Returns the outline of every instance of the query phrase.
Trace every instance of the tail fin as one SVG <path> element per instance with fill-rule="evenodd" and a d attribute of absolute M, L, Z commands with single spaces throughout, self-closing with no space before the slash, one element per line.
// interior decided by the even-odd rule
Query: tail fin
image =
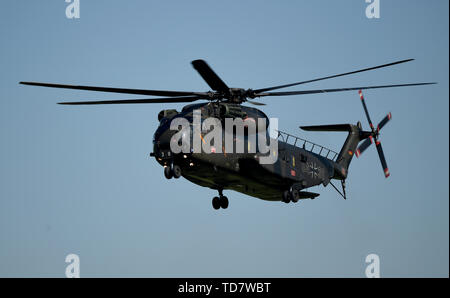
<path fill-rule="evenodd" d="M 368 137 L 367 133 L 362 131 L 361 124 L 359 121 L 357 125 L 349 124 L 320 125 L 316 126 L 303 126 L 299 128 L 308 131 L 319 131 L 344 132 L 348 132 L 348 135 L 344 144 L 336 160 L 336 162 L 342 169 L 336 173 L 341 173 L 344 179 L 346 178 L 347 174 L 348 168 L 354 155 L 358 145 L 360 141 Z M 341 170 L 344 169 L 344 171 Z"/>
<path fill-rule="evenodd" d="M 372 122 L 361 90 L 360 89 L 359 94 L 371 131 L 363 131 L 360 121 L 357 125 L 345 124 L 312 126 L 301 127 L 302 129 L 312 131 L 348 131 L 348 136 L 339 154 L 335 164 L 335 177 L 333 178 L 344 180 L 347 176 L 349 166 L 354 154 L 358 157 L 373 143 L 375 143 L 385 177 L 388 178 L 390 174 L 382 147 L 379 138 L 380 130 L 391 120 L 392 116 L 390 113 L 379 123 L 376 130 Z M 360 145 L 357 149 L 358 143 L 363 140 L 366 140 Z"/>

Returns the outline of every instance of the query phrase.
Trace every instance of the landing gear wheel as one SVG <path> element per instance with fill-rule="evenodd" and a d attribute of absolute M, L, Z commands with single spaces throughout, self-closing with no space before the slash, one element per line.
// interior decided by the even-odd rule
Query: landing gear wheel
<path fill-rule="evenodd" d="M 216 210 L 220 209 L 221 205 L 221 201 L 220 201 L 219 197 L 214 197 L 212 200 L 212 205 L 215 210 Z"/>
<path fill-rule="evenodd" d="M 290 192 L 288 191 L 284 191 L 282 195 L 282 201 L 287 204 L 288 203 L 292 200 L 291 199 Z"/>
<path fill-rule="evenodd" d="M 229 205 L 229 202 L 227 197 L 226 196 L 222 196 L 221 198 L 220 196 L 220 207 L 224 209 L 227 209 Z"/>
<path fill-rule="evenodd" d="M 291 198 L 292 202 L 297 203 L 299 200 L 299 195 L 297 190 L 293 190 L 289 193 L 291 194 Z"/>
<path fill-rule="evenodd" d="M 171 179 L 173 176 L 173 174 L 171 168 L 169 166 L 165 166 L 167 167 L 164 167 L 164 175 L 167 179 Z"/>
<path fill-rule="evenodd" d="M 181 168 L 177 165 L 173 165 L 172 169 L 172 173 L 174 178 L 177 179 L 181 177 Z"/>

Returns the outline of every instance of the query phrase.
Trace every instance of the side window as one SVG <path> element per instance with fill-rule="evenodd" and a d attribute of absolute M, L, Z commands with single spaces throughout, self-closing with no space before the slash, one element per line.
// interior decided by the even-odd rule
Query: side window
<path fill-rule="evenodd" d="M 288 152 L 287 153 L 285 149 L 282 154 L 282 160 L 286 162 L 287 163 L 291 162 L 290 161 L 290 158 Z"/>

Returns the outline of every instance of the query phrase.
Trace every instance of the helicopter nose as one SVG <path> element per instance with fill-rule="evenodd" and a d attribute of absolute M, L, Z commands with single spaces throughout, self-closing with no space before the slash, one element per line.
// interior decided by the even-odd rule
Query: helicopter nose
<path fill-rule="evenodd" d="M 154 138 L 154 151 L 155 157 L 163 159 L 168 159 L 172 158 L 175 154 L 172 150 L 171 145 L 179 145 L 183 144 L 179 138 L 173 138 L 177 131 L 170 130 L 166 130 Z M 183 150 L 184 152 L 184 147 Z"/>
<path fill-rule="evenodd" d="M 155 151 L 170 151 L 170 141 L 173 134 L 169 134 L 168 132 L 163 132 L 163 133 L 156 137 L 155 137 L 154 141 Z"/>

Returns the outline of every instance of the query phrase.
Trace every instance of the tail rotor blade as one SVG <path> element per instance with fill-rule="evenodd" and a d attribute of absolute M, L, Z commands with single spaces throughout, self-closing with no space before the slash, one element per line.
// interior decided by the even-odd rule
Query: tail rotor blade
<path fill-rule="evenodd" d="M 373 142 L 373 137 L 371 136 L 365 140 L 364 141 L 358 148 L 355 153 L 358 158 Z"/>
<path fill-rule="evenodd" d="M 378 140 L 376 143 L 376 146 L 380 160 L 381 162 L 385 177 L 387 178 L 391 175 L 390 174 L 386 161 L 383 150 L 382 149 L 381 143 Z"/>
<path fill-rule="evenodd" d="M 370 116 L 365 102 L 364 97 L 362 93 L 362 90 L 359 90 L 359 94 L 364 110 L 370 126 L 373 132 L 374 128 L 374 127 L 370 118 Z"/>
<path fill-rule="evenodd" d="M 378 132 L 390 121 L 392 117 L 391 113 L 387 113 L 389 114 L 383 118 L 381 122 L 378 124 L 377 129 Z"/>

